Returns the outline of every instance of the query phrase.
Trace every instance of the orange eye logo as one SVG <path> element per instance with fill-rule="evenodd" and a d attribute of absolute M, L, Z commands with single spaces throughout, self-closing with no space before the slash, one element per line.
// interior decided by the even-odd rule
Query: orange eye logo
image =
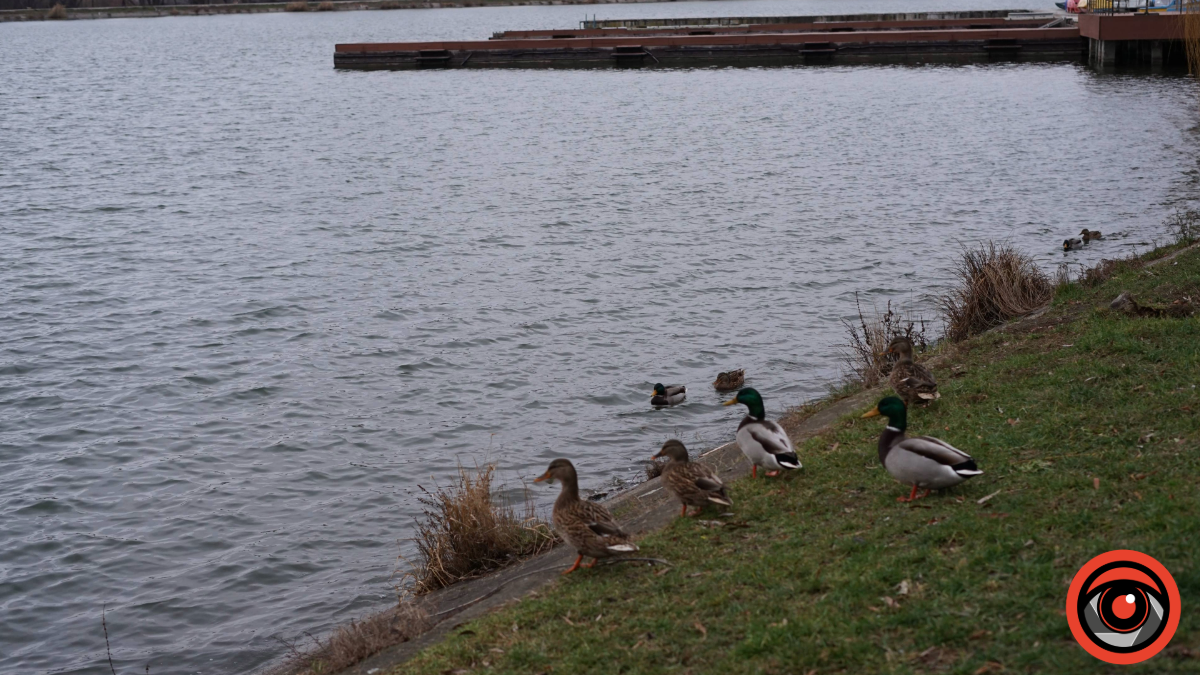
<path fill-rule="evenodd" d="M 1068 594 L 1066 612 L 1072 633 L 1079 644 L 1094 657 L 1112 664 L 1134 664 L 1153 657 L 1167 645 L 1175 633 L 1181 612 L 1179 591 L 1172 576 L 1155 558 L 1136 551 L 1118 550 L 1099 555 L 1085 564 L 1073 578 Z"/>

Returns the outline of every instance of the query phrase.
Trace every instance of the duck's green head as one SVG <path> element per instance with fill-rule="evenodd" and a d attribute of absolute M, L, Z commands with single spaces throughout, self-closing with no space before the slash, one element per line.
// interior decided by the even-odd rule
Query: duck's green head
<path fill-rule="evenodd" d="M 660 396 L 666 396 L 666 390 L 665 386 L 661 383 L 657 383 L 654 385 L 653 392 L 654 394 Z"/>
<path fill-rule="evenodd" d="M 901 431 L 906 430 L 906 406 L 902 399 L 895 396 L 889 396 L 881 400 L 875 408 L 862 415 L 863 419 L 880 415 L 886 416 L 889 421 L 889 425 Z"/>
<path fill-rule="evenodd" d="M 738 393 L 736 397 L 724 402 L 723 405 L 727 406 L 740 403 L 747 406 L 751 415 L 757 419 L 765 419 L 765 410 L 762 397 L 754 388 L 743 388 Z"/>
<path fill-rule="evenodd" d="M 1070 250 L 1071 244 L 1070 238 L 1063 241 L 1063 250 L 1066 251 Z"/>

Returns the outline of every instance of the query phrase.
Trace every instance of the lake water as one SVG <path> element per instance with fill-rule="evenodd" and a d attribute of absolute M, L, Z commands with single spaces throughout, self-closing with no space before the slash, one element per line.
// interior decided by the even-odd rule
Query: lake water
<path fill-rule="evenodd" d="M 418 512 L 417 487 L 448 482 L 457 464 L 496 461 L 510 486 L 537 474 L 556 455 L 575 459 L 588 489 L 633 477 L 665 438 L 677 434 L 696 449 L 730 440 L 742 410 L 722 407 L 709 384 L 719 370 L 743 366 L 773 412 L 822 393 L 839 374 L 840 320 L 854 314 L 854 291 L 869 303 L 902 302 L 928 315 L 961 243 L 1005 238 L 1056 266 L 1063 238 L 1087 227 L 1115 234 L 1068 259 L 1081 264 L 1147 247 L 1167 213 L 1200 197 L 1198 86 L 1187 77 L 1096 73 L 1079 64 L 670 70 L 334 72 L 335 42 L 480 38 L 503 29 L 572 27 L 582 18 L 840 13 L 1005 7 L 989 0 L 748 0 L 730 2 L 292 14 L 0 24 L 0 430 L 0 672 L 107 673 L 101 619 L 104 606 L 118 672 L 247 673 L 282 654 L 280 642 L 384 606 L 394 596 L 389 580 Z M 654 381 L 691 385 L 688 405 L 655 412 L 647 402 Z"/>

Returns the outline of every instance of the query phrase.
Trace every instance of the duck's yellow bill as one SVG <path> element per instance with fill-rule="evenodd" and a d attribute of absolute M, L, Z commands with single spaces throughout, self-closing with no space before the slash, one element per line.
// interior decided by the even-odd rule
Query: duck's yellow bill
<path fill-rule="evenodd" d="M 878 408 L 869 411 L 861 416 L 863 418 L 868 418 L 880 415 Z"/>
<path fill-rule="evenodd" d="M 736 397 L 734 398 L 729 400 L 722 403 L 722 405 L 726 406 L 733 405 L 737 403 L 737 401 Z"/>
<path fill-rule="evenodd" d="M 534 483 L 539 483 L 550 479 L 551 477 L 549 472 L 546 473 L 534 479 Z"/>

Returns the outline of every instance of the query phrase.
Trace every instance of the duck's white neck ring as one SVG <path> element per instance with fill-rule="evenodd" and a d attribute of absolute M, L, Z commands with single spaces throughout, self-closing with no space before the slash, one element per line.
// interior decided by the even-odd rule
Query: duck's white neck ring
<path fill-rule="evenodd" d="M 899 433 L 901 430 L 897 428 L 890 425 L 889 425 L 885 428 L 889 431 L 895 432 Z"/>

